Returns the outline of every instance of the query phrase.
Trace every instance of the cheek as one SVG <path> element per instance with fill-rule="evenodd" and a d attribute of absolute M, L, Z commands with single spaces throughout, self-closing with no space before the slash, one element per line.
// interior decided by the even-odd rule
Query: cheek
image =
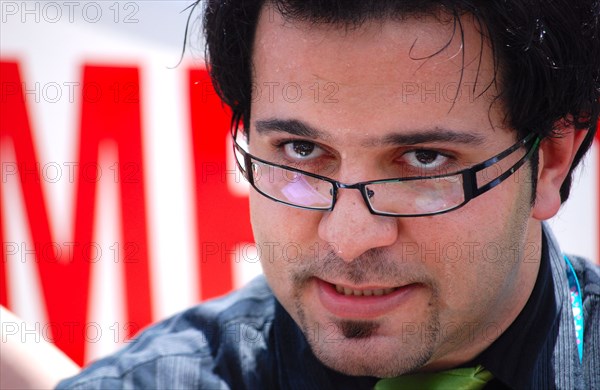
<path fill-rule="evenodd" d="M 264 197 L 252 190 L 249 195 L 251 220 L 255 241 L 261 249 L 261 263 L 263 271 L 269 285 L 277 298 L 286 308 L 290 309 L 294 307 L 294 294 L 290 277 L 291 272 L 303 259 L 297 255 L 306 257 L 312 254 L 311 247 L 317 240 L 317 234 L 318 218 L 321 213 L 298 209 L 280 204 Z"/>
<path fill-rule="evenodd" d="M 294 208 L 275 202 L 253 191 L 249 194 L 251 222 L 256 243 L 262 246 L 261 260 L 265 269 L 271 264 L 278 264 L 284 254 L 285 248 L 291 247 L 300 249 L 302 254 L 312 253 L 307 249 L 318 240 L 317 231 L 319 219 L 323 215 L 319 212 Z"/>
<path fill-rule="evenodd" d="M 448 232 L 442 241 L 442 254 L 446 254 L 446 260 L 437 265 L 438 278 L 441 282 L 443 293 L 447 300 L 448 306 L 467 310 L 487 310 L 495 297 L 500 297 L 519 287 L 514 285 L 520 266 L 518 255 L 525 239 L 527 222 L 529 218 L 529 189 L 523 186 L 508 185 L 496 188 L 474 200 L 461 209 L 447 215 L 448 218 L 436 225 L 438 230 Z M 458 250 L 461 256 L 454 256 Z M 479 309 L 469 309 L 470 305 Z"/>

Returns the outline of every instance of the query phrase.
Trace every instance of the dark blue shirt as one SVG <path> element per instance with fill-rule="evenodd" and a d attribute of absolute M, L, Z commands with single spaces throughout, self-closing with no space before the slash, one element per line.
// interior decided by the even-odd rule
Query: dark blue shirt
<path fill-rule="evenodd" d="M 126 388 L 203 389 L 371 389 L 378 379 L 369 377 L 351 377 L 333 371 L 321 364 L 313 354 L 304 336 L 293 320 L 274 297 L 262 276 L 245 287 L 222 298 L 199 305 L 146 329 L 122 350 L 91 365 L 76 377 L 61 382 L 58 387 L 62 389 L 122 389 Z M 518 389 L 545 388 L 584 389 L 600 388 L 600 270 L 581 259 L 571 258 L 582 288 L 586 326 L 583 364 L 579 363 L 564 261 L 556 243 L 545 226 L 542 261 L 534 289 L 525 307 L 515 321 L 485 352 L 464 366 L 481 364 L 493 373 L 495 378 L 485 389 L 513 388 Z"/>

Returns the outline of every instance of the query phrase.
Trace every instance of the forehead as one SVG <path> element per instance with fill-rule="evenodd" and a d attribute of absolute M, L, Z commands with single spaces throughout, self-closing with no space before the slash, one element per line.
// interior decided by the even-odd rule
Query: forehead
<path fill-rule="evenodd" d="M 317 122 L 326 128 L 352 132 L 356 137 L 357 131 L 403 126 L 411 129 L 455 126 L 467 120 L 480 121 L 479 126 L 502 126 L 500 107 L 489 106 L 495 97 L 494 70 L 492 55 L 488 43 L 471 16 L 465 16 L 458 20 L 445 15 L 412 17 L 401 20 L 382 20 L 368 21 L 358 27 L 318 24 L 286 19 L 274 11 L 264 10 L 259 20 L 253 50 L 253 83 L 252 120 L 273 117 L 310 116 L 309 121 Z"/>

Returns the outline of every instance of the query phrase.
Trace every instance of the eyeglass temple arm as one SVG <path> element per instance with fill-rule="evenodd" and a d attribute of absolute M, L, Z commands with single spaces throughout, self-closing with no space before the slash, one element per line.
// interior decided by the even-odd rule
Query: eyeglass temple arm
<path fill-rule="evenodd" d="M 477 179 L 476 174 L 486 168 L 496 163 L 506 156 L 505 156 L 477 170 L 466 172 L 468 174 L 464 181 L 465 185 L 465 192 L 469 194 L 469 199 L 480 195 L 495 187 L 501 183 L 516 172 L 520 167 L 524 165 L 526 161 L 530 159 L 531 156 L 537 148 L 541 140 L 538 135 L 535 140 L 529 151 L 510 168 L 496 178 L 480 187 L 477 187 Z"/>

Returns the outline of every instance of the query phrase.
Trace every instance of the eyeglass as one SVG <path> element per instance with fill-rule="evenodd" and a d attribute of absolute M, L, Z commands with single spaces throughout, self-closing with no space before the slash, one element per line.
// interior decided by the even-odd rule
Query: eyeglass
<path fill-rule="evenodd" d="M 500 184 L 516 172 L 533 154 L 541 139 L 532 132 L 509 148 L 491 158 L 469 168 L 452 173 L 429 176 L 412 176 L 360 182 L 353 184 L 345 184 L 324 176 L 264 160 L 249 153 L 237 142 L 237 129 L 233 135 L 234 152 L 238 166 L 243 175 L 253 188 L 269 199 L 290 206 L 308 210 L 331 211 L 335 206 L 339 189 L 355 189 L 359 190 L 370 212 L 376 215 L 400 217 L 412 217 L 427 216 L 445 213 L 460 208 L 470 201 Z M 509 168 L 498 176 L 478 187 L 477 174 L 508 157 L 523 147 L 528 147 L 528 151 Z"/>

